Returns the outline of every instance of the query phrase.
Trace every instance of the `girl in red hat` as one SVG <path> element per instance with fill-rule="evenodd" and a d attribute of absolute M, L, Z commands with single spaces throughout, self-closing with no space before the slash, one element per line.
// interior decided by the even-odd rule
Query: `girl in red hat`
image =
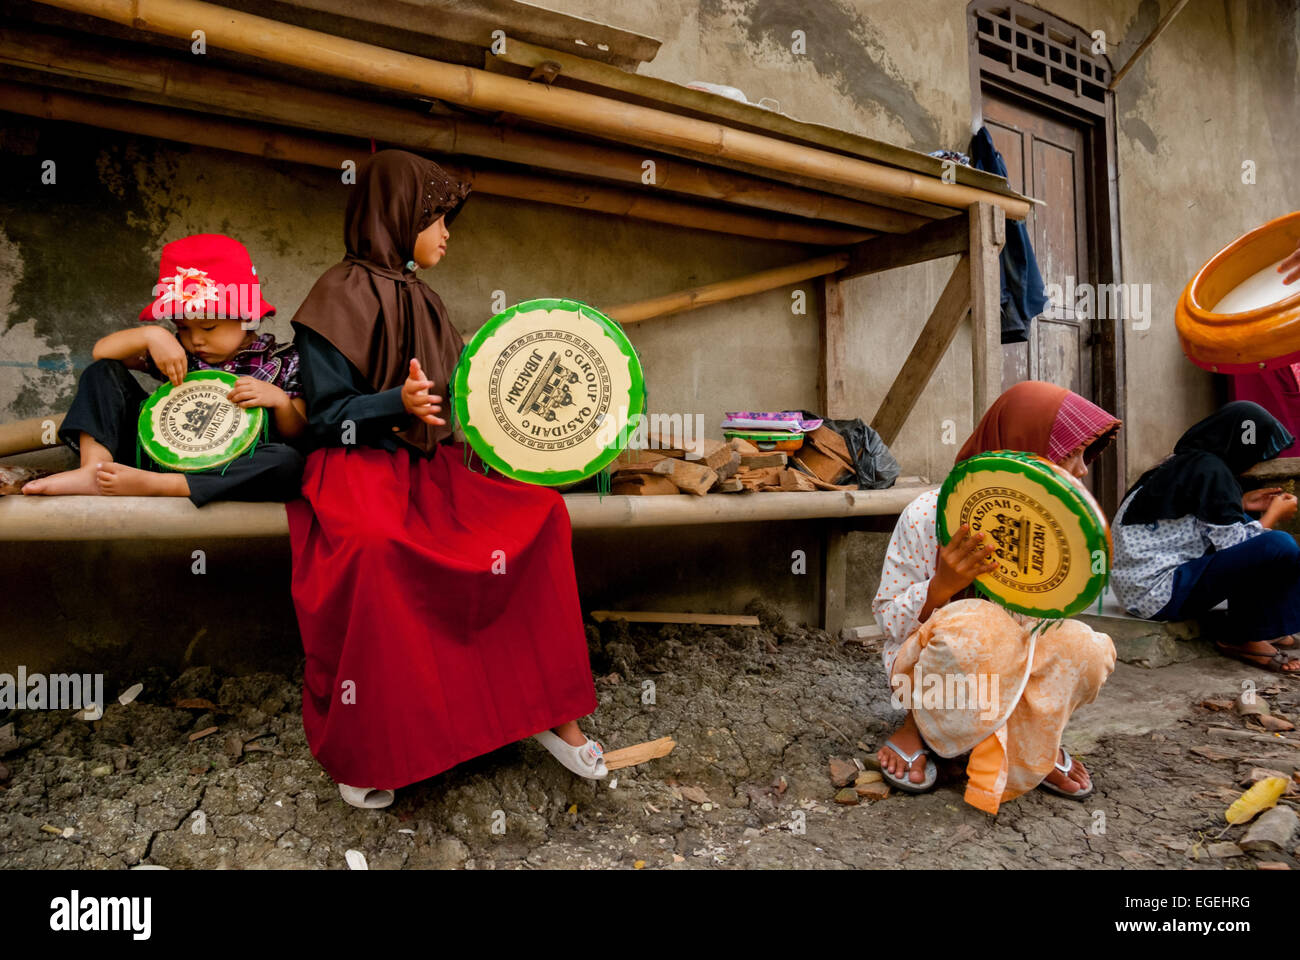
<path fill-rule="evenodd" d="M 199 507 L 212 500 L 286 500 L 296 496 L 303 463 L 302 455 L 285 441 L 303 434 L 306 424 L 298 379 L 299 359 L 293 344 L 278 345 L 271 333 L 257 334 L 255 326 L 275 309 L 261 298 L 259 281 L 246 248 L 232 238 L 214 233 L 186 237 L 164 246 L 153 303 L 140 312 L 141 325 L 102 337 L 94 346 L 94 362 L 82 372 L 75 398 L 59 430 L 60 439 L 80 454 L 80 467 L 27 483 L 21 492 L 30 495 L 111 495 L 187 497 Z M 129 465 L 136 460 L 137 423 L 141 406 L 148 397 L 130 372 L 133 368 L 178 385 L 191 370 L 222 370 L 240 377 L 227 397 L 244 408 L 263 407 L 268 411 L 270 441 L 219 469 L 203 472 L 179 473 L 140 469 Z M 175 335 L 160 324 L 165 318 L 175 323 Z"/>
<path fill-rule="evenodd" d="M 440 298 L 414 272 L 437 264 L 447 249 L 448 225 L 469 192 L 434 163 L 404 151 L 376 153 L 351 189 L 345 223 L 346 258 L 320 277 L 293 320 L 301 352 L 310 437 L 318 448 L 308 456 L 301 499 L 288 504 L 293 561 L 292 591 L 305 653 L 303 723 L 312 752 L 355 807 L 387 807 L 396 789 L 532 735 L 571 771 L 594 780 L 607 774 L 599 745 L 582 734 L 576 721 L 596 706 L 571 552 L 571 528 L 565 504 L 556 491 L 470 470 L 442 412 L 442 396 L 464 345 Z"/>

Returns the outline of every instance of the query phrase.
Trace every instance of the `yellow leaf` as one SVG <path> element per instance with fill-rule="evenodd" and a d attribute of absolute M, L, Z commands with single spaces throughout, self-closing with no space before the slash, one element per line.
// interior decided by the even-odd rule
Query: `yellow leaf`
<path fill-rule="evenodd" d="M 576 803 L 570 806 L 567 810 L 567 813 L 572 814 L 576 814 L 578 809 Z"/>
<path fill-rule="evenodd" d="M 638 860 L 634 862 L 634 869 L 639 870 L 644 868 L 645 864 L 645 860 Z"/>
<path fill-rule="evenodd" d="M 1235 824 L 1247 822 L 1259 813 L 1275 805 L 1287 787 L 1287 781 L 1279 777 L 1271 777 L 1259 781 L 1252 786 L 1226 809 L 1225 818 L 1228 823 Z"/>

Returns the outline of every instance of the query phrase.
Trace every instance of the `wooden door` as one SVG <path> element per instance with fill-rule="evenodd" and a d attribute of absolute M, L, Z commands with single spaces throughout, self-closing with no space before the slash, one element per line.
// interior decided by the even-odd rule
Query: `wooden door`
<path fill-rule="evenodd" d="M 1018 103 L 986 88 L 983 92 L 984 121 L 1007 166 L 1009 186 L 1047 203 L 1034 206 L 1027 220 L 1028 234 L 1045 284 L 1059 284 L 1066 293 L 1078 284 L 1095 282 L 1089 258 L 1086 137 L 1083 128 Z M 1049 303 L 1044 314 L 1032 322 L 1028 343 L 1004 344 L 1003 387 L 1029 378 L 1056 383 L 1094 400 L 1091 317 L 1076 317 L 1072 298 L 1056 312 Z"/>

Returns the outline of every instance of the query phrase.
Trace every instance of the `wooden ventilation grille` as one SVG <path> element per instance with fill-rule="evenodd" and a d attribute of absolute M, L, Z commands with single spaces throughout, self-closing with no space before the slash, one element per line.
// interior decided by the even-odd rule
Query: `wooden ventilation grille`
<path fill-rule="evenodd" d="M 1078 31 L 1055 24 L 1041 11 L 1022 3 L 1002 4 L 974 10 L 976 44 L 982 70 L 1026 86 L 1035 85 L 1049 90 L 1053 95 L 1094 113 L 1104 114 L 1107 85 L 1110 80 L 1110 68 L 1103 59 L 1090 55 L 1088 37 Z"/>

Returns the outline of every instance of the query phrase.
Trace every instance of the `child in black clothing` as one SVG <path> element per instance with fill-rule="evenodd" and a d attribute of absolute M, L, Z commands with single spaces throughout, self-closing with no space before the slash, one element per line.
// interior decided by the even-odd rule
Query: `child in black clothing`
<path fill-rule="evenodd" d="M 211 234 L 190 236 L 164 246 L 154 302 L 140 313 L 143 325 L 109 334 L 94 344 L 95 361 L 82 373 L 76 397 L 58 432 L 61 440 L 80 453 L 80 467 L 25 484 L 22 493 L 29 495 L 186 496 L 199 507 L 212 500 L 288 500 L 298 496 L 304 457 L 285 441 L 301 436 L 307 424 L 298 376 L 299 357 L 293 344 L 278 345 L 271 334 L 258 335 L 252 327 L 275 309 L 261 299 L 257 278 L 246 248 L 229 237 Z M 156 378 L 179 384 L 191 370 L 221 370 L 240 376 L 227 398 L 243 408 L 266 407 L 271 440 L 219 469 L 191 473 L 163 472 L 135 468 L 137 422 L 141 406 L 148 396 L 128 370 L 139 369 Z M 177 329 L 175 336 L 153 321 L 172 317 Z"/>

